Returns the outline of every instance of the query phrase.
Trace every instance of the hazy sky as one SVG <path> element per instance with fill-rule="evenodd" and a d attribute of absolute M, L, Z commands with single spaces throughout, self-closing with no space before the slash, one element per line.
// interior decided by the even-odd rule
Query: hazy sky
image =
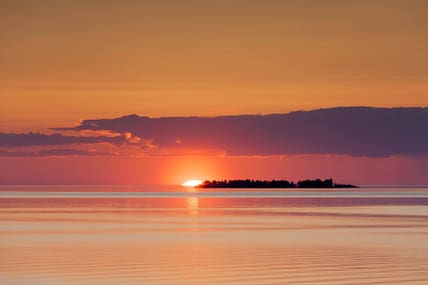
<path fill-rule="evenodd" d="M 359 105 L 372 106 L 427 106 L 428 99 L 428 2 L 423 0 L 399 1 L 390 0 L 348 1 L 274 1 L 270 0 L 256 1 L 238 0 L 199 1 L 17 1 L 0 1 L 0 130 L 7 131 L 43 130 L 48 127 L 77 123 L 81 119 L 118 116 L 133 113 L 155 116 L 180 115 L 208 115 L 254 113 L 273 113 L 322 107 Z"/>

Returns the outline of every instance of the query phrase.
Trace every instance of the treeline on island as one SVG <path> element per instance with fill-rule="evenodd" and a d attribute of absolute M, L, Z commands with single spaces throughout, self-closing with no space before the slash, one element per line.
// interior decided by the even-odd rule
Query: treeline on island
<path fill-rule="evenodd" d="M 303 180 L 296 183 L 285 180 L 257 180 L 244 179 L 240 180 L 223 180 L 219 181 L 215 180 L 207 180 L 200 184 L 195 187 L 200 188 L 357 188 L 357 186 L 348 184 L 338 184 L 334 183 L 333 179 L 329 179 L 323 180 L 319 179 L 313 180 Z"/>

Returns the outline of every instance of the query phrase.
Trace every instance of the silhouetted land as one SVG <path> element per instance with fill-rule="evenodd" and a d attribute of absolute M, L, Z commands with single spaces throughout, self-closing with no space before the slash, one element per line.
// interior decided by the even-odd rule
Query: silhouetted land
<path fill-rule="evenodd" d="M 333 182 L 333 179 L 319 180 L 321 179 L 311 180 L 303 180 L 296 183 L 285 180 L 253 180 L 248 179 L 244 180 L 225 180 L 221 181 L 213 180 L 211 181 L 207 180 L 195 187 L 200 188 L 357 188 L 357 186 L 348 184 L 337 184 Z"/>

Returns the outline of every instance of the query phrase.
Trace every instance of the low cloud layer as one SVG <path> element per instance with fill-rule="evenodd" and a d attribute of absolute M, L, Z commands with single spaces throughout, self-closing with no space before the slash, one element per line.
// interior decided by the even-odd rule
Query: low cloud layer
<path fill-rule="evenodd" d="M 34 157 L 55 156 L 112 156 L 117 154 L 109 152 L 91 151 L 86 150 L 68 149 L 46 149 L 48 150 L 32 151 L 16 151 L 0 150 L 0 156 L 7 157 Z"/>
<path fill-rule="evenodd" d="M 428 155 L 428 108 L 379 108 L 357 107 L 344 107 L 309 111 L 293 112 L 285 114 L 261 115 L 247 115 L 208 117 L 175 117 L 153 118 L 133 115 L 112 119 L 86 120 L 76 127 L 70 128 L 57 128 L 56 131 L 69 131 L 100 130 L 127 134 L 137 138 L 133 143 L 147 142 L 159 148 L 192 149 L 219 149 L 230 155 L 246 155 L 341 154 L 356 156 L 383 157 L 394 155 Z M 102 140 L 113 142 L 119 138 L 103 138 Z M 57 137 L 57 141 L 69 140 L 62 137 Z"/>
<path fill-rule="evenodd" d="M 0 147 L 19 147 L 36 146 L 59 145 L 83 144 L 104 143 L 108 143 L 118 145 L 125 142 L 127 138 L 120 136 L 115 137 L 99 136 L 88 137 L 86 136 L 66 136 L 62 134 L 58 133 L 52 134 L 34 133 L 30 132 L 30 133 L 17 134 L 9 133 L 0 133 Z"/>
<path fill-rule="evenodd" d="M 15 134 L 7 133 L 0 133 L 0 156 L 36 156 L 103 155 L 120 154 L 120 150 L 125 151 L 126 146 L 132 146 L 135 150 L 147 153 L 168 150 L 167 153 L 186 153 L 186 151 L 216 150 L 231 155 L 283 155 L 306 154 L 333 154 L 374 157 L 385 157 L 395 155 L 411 155 L 416 156 L 428 154 L 428 108 L 384 108 L 346 107 L 268 115 L 247 115 L 208 117 L 175 117 L 153 118 L 134 115 L 111 119 L 85 120 L 77 127 L 52 129 L 57 133 L 52 134 L 34 133 Z M 114 151 L 96 148 L 100 145 L 111 145 Z M 130 154 L 129 147 L 126 153 Z"/>

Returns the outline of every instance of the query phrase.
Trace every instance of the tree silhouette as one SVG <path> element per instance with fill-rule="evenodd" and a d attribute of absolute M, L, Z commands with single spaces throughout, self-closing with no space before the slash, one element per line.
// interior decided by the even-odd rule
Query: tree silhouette
<path fill-rule="evenodd" d="M 298 181 L 296 184 L 287 180 L 252 180 L 248 179 L 228 180 L 219 181 L 215 180 L 207 180 L 195 187 L 200 188 L 354 188 L 358 186 L 347 184 L 335 184 L 332 178 L 324 180 L 319 179 L 313 180 L 306 180 Z"/>

